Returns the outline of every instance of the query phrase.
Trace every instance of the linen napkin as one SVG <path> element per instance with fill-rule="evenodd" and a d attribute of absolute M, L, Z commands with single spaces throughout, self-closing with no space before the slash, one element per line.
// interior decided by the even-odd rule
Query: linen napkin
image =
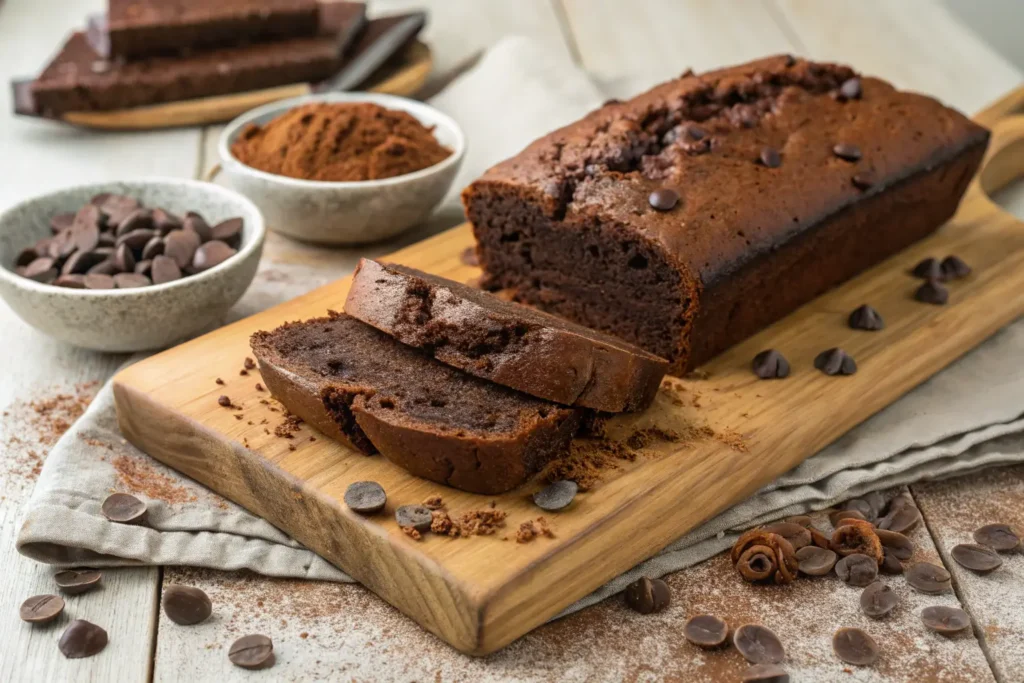
<path fill-rule="evenodd" d="M 117 429 L 109 384 L 51 451 L 26 510 L 17 546 L 23 554 L 40 561 L 60 565 L 116 566 L 133 564 L 188 565 L 227 569 L 245 568 L 268 575 L 351 582 L 348 576 L 267 523 L 146 456 L 124 441 Z M 658 576 L 693 565 L 729 547 L 735 531 L 763 521 L 820 508 L 874 490 L 1024 461 L 1024 366 L 1024 322 L 1016 322 L 941 373 L 751 497 L 674 542 L 663 551 L 569 607 L 563 614 L 585 607 L 621 590 L 639 575 Z M 492 47 L 475 68 L 462 76 L 431 102 L 460 122 L 470 142 L 463 168 L 442 214 L 458 219 L 457 192 L 491 164 L 518 151 L 535 138 L 596 108 L 605 96 L 566 56 L 524 38 L 509 38 Z M 324 274 L 291 269 L 286 287 L 275 269 L 264 266 L 237 313 L 267 307 L 325 282 Z M 100 513 L 101 502 L 113 489 L 137 493 L 151 504 L 148 527 L 109 524 Z"/>

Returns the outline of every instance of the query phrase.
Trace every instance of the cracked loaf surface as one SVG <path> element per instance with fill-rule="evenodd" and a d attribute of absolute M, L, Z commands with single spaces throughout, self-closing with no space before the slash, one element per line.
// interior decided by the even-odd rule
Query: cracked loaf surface
<path fill-rule="evenodd" d="M 438 361 L 347 315 L 333 312 L 327 317 L 286 324 L 272 331 L 255 333 L 250 342 L 266 387 L 289 410 L 327 435 L 367 454 L 378 452 L 417 476 L 475 493 L 492 494 L 512 489 L 566 449 L 581 420 L 583 411 L 537 399 L 461 372 Z"/>
<path fill-rule="evenodd" d="M 636 411 L 650 406 L 669 363 L 618 339 L 448 279 L 396 264 L 382 264 L 369 259 L 360 259 L 345 305 L 346 313 L 443 362 L 468 373 L 546 400 L 609 412 Z"/>
<path fill-rule="evenodd" d="M 953 214 L 986 149 L 989 132 L 928 96 L 898 91 L 883 80 L 859 76 L 849 67 L 777 56 L 701 75 L 686 74 L 626 102 L 611 101 L 579 121 L 539 139 L 517 156 L 493 167 L 463 192 L 463 202 L 475 234 L 486 287 L 511 289 L 519 299 L 598 330 L 606 331 L 673 361 L 669 372 L 684 373 L 828 290 L 934 231 Z M 678 194 L 678 202 L 666 201 L 665 189 Z"/>

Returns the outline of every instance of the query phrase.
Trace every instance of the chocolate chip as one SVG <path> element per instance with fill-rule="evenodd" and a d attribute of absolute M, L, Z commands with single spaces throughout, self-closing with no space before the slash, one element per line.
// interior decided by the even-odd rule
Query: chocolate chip
<path fill-rule="evenodd" d="M 195 231 L 180 229 L 173 231 L 164 237 L 165 244 L 164 255 L 171 257 L 180 269 L 190 266 L 194 255 L 201 244 L 200 238 Z"/>
<path fill-rule="evenodd" d="M 842 100 L 853 100 L 861 98 L 862 92 L 861 79 L 854 77 L 843 82 L 839 89 L 839 94 Z"/>
<path fill-rule="evenodd" d="M 833 152 L 837 157 L 846 161 L 854 162 L 860 160 L 862 156 L 861 150 L 857 145 L 845 143 L 836 143 L 833 148 Z"/>
<path fill-rule="evenodd" d="M 554 481 L 533 495 L 533 503 L 545 511 L 557 511 L 568 507 L 572 502 L 578 490 L 578 484 L 574 481 L 568 480 Z"/>
<path fill-rule="evenodd" d="M 864 587 L 875 581 L 878 573 L 878 565 L 875 559 L 860 553 L 853 553 L 842 558 L 835 564 L 835 571 L 839 579 L 851 586 Z"/>
<path fill-rule="evenodd" d="M 205 621 L 212 613 L 212 602 L 205 592 L 200 589 L 193 587 L 174 584 L 164 587 L 161 601 L 164 612 L 169 619 L 179 625 L 193 625 Z"/>
<path fill-rule="evenodd" d="M 144 248 L 147 243 L 157 234 L 153 229 L 138 229 L 122 235 L 116 239 L 116 245 L 120 245 L 124 244 L 134 251 L 138 251 Z"/>
<path fill-rule="evenodd" d="M 349 508 L 360 514 L 375 514 L 384 509 L 387 499 L 385 491 L 378 482 L 368 481 L 359 481 L 348 486 L 344 495 L 344 501 Z"/>
<path fill-rule="evenodd" d="M 656 210 L 665 212 L 671 210 L 678 204 L 680 197 L 676 191 L 668 188 L 661 188 L 652 192 L 649 196 L 649 205 Z"/>
<path fill-rule="evenodd" d="M 212 239 L 221 241 L 236 249 L 240 247 L 244 224 L 242 218 L 234 217 L 223 221 L 215 225 L 211 229 Z"/>
<path fill-rule="evenodd" d="M 804 515 L 794 515 L 796 516 L 786 517 L 783 521 L 799 525 L 805 527 L 809 527 L 812 525 L 812 521 L 811 517 Z"/>
<path fill-rule="evenodd" d="M 179 217 L 163 209 L 157 208 L 152 211 L 153 228 L 161 235 L 165 235 L 173 230 L 179 229 L 183 227 L 183 220 Z"/>
<path fill-rule="evenodd" d="M 424 532 L 429 531 L 432 521 L 432 514 L 431 510 L 421 505 L 405 505 L 397 508 L 395 516 L 397 522 L 400 527 L 407 528 L 412 528 L 420 532 Z"/>
<path fill-rule="evenodd" d="M 182 275 L 181 271 L 175 260 L 165 255 L 158 255 L 152 259 L 151 276 L 154 284 L 162 284 L 180 279 Z"/>
<path fill-rule="evenodd" d="M 62 275 L 56 278 L 52 283 L 56 286 L 74 289 L 85 289 L 84 279 L 84 275 L 78 274 L 69 274 L 67 275 Z"/>
<path fill-rule="evenodd" d="M 953 634 L 968 628 L 971 624 L 969 615 L 962 609 L 944 606 L 930 606 L 922 609 L 921 616 L 922 622 L 927 628 L 943 634 Z"/>
<path fill-rule="evenodd" d="M 77 251 L 70 256 L 61 268 L 61 275 L 79 274 L 83 274 L 91 268 L 105 260 L 106 256 L 101 252 L 94 250 L 92 251 Z"/>
<path fill-rule="evenodd" d="M 752 664 L 760 664 L 764 663 L 777 664 L 785 660 L 785 650 L 780 640 L 772 631 L 760 625 L 752 624 L 745 624 L 736 629 L 733 636 L 733 643 L 740 655 Z"/>
<path fill-rule="evenodd" d="M 269 637 L 258 634 L 252 634 L 238 639 L 230 646 L 228 657 L 232 664 L 240 667 L 250 669 L 259 669 L 271 666 L 274 662 L 273 645 L 272 641 Z"/>
<path fill-rule="evenodd" d="M 860 330 L 873 331 L 877 331 L 884 328 L 884 320 L 876 309 L 864 303 L 849 314 L 848 323 L 850 328 Z"/>
<path fill-rule="evenodd" d="M 101 219 L 101 213 L 99 208 L 91 204 L 85 204 L 76 214 L 69 229 L 61 234 L 69 234 L 76 248 L 84 251 L 88 251 L 96 247 L 100 231 L 99 227 Z"/>
<path fill-rule="evenodd" d="M 752 364 L 753 371 L 759 378 L 763 379 L 786 378 L 790 373 L 790 366 L 787 360 L 777 351 L 773 349 L 768 349 L 757 354 L 754 358 Z"/>
<path fill-rule="evenodd" d="M 937 259 L 929 257 L 922 260 L 911 269 L 911 274 L 915 277 L 927 280 L 942 280 L 943 274 L 940 262 Z"/>
<path fill-rule="evenodd" d="M 72 226 L 76 213 L 71 212 L 57 214 L 50 218 L 49 224 L 53 233 L 56 234 Z"/>
<path fill-rule="evenodd" d="M 20 607 L 19 616 L 24 622 L 41 624 L 51 622 L 62 613 L 65 606 L 65 601 L 57 595 L 44 594 L 31 597 L 25 600 Z"/>
<path fill-rule="evenodd" d="M 21 267 L 29 265 L 33 261 L 40 257 L 39 253 L 36 251 L 34 247 L 28 247 L 20 252 L 17 257 L 15 263 L 15 267 Z"/>
<path fill-rule="evenodd" d="M 649 614 L 662 611 L 670 605 L 671 597 L 670 589 L 662 579 L 650 579 L 646 577 L 642 577 L 627 586 L 625 590 L 625 602 L 628 607 L 641 614 Z"/>
<path fill-rule="evenodd" d="M 21 273 L 22 276 L 35 281 L 44 283 L 51 282 L 57 277 L 57 270 L 55 267 L 55 259 L 48 257 L 40 257 L 29 263 Z"/>
<path fill-rule="evenodd" d="M 251 370 L 256 369 L 256 364 L 254 360 L 250 357 L 245 357 L 243 361 L 243 365 L 244 369 Z"/>
<path fill-rule="evenodd" d="M 147 506 L 145 502 L 128 493 L 113 493 L 105 499 L 101 507 L 102 514 L 110 521 L 126 524 L 139 524 L 145 521 Z"/>
<path fill-rule="evenodd" d="M 116 286 L 112 276 L 96 272 L 90 269 L 89 273 L 84 276 L 83 282 L 86 289 L 98 290 L 103 289 L 114 289 Z M 108 260 L 103 263 L 110 263 Z"/>
<path fill-rule="evenodd" d="M 892 575 L 898 575 L 904 572 L 903 566 L 899 559 L 894 555 L 891 549 L 887 548 L 883 548 L 883 560 L 879 567 L 879 571 L 882 573 Z"/>
<path fill-rule="evenodd" d="M 779 152 L 773 148 L 769 147 L 765 147 L 760 151 L 759 159 L 762 165 L 769 168 L 778 168 L 781 164 L 781 156 Z"/>
<path fill-rule="evenodd" d="M 213 240 L 201 245 L 195 252 L 191 263 L 193 271 L 197 273 L 210 269 L 222 263 L 237 252 L 222 241 Z"/>
<path fill-rule="evenodd" d="M 843 509 L 830 513 L 830 521 L 833 527 L 838 527 L 844 519 L 854 519 L 862 521 L 869 521 L 863 513 L 855 509 Z"/>
<path fill-rule="evenodd" d="M 810 576 L 823 576 L 831 572 L 837 561 L 838 556 L 834 551 L 814 545 L 810 545 L 799 549 L 795 554 L 798 564 L 799 571 Z"/>
<path fill-rule="evenodd" d="M 879 517 L 886 504 L 884 496 L 877 491 L 873 491 L 866 494 L 861 498 L 869 507 L 871 511 L 870 517 L 873 519 Z"/>
<path fill-rule="evenodd" d="M 113 276 L 114 283 L 118 289 L 126 289 L 144 287 L 151 285 L 152 281 L 145 275 L 133 272 L 128 273 L 118 273 Z"/>
<path fill-rule="evenodd" d="M 949 572 L 942 567 L 926 562 L 920 562 L 911 566 L 906 572 L 907 583 L 917 591 L 927 594 L 940 594 L 951 590 L 951 578 Z"/>
<path fill-rule="evenodd" d="M 812 540 L 811 533 L 808 528 L 798 524 L 790 522 L 775 522 L 762 527 L 762 530 L 767 533 L 773 533 L 783 537 L 792 545 L 794 550 L 798 550 L 811 544 Z"/>
<path fill-rule="evenodd" d="M 949 255 L 940 263 L 941 279 L 946 281 L 960 279 L 967 277 L 972 271 L 969 265 L 957 256 L 953 255 Z"/>
<path fill-rule="evenodd" d="M 101 581 L 103 575 L 98 571 L 89 569 L 87 570 L 64 570 L 54 575 L 54 579 L 58 587 L 65 593 L 71 595 L 76 595 L 84 593 L 97 587 Z"/>
<path fill-rule="evenodd" d="M 769 663 L 752 665 L 744 671 L 741 679 L 742 683 L 790 683 L 790 678 L 787 672 L 778 665 Z"/>
<path fill-rule="evenodd" d="M 830 376 L 839 375 L 851 375 L 857 372 L 857 365 L 853 358 L 840 348 L 832 348 L 818 354 L 814 361 L 814 366 L 825 374 Z"/>
<path fill-rule="evenodd" d="M 155 230 L 155 223 L 153 219 L 153 212 L 147 209 L 137 209 L 126 216 L 117 226 L 115 232 L 115 237 L 120 237 L 135 230 L 140 229 Z"/>
<path fill-rule="evenodd" d="M 213 238 L 211 228 L 202 216 L 195 212 L 189 211 L 183 221 L 183 229 L 187 231 L 191 231 L 196 233 L 202 242 L 207 242 Z"/>
<path fill-rule="evenodd" d="M 854 186 L 862 190 L 867 190 L 874 186 L 877 182 L 875 174 L 870 171 L 862 171 L 854 174 L 851 179 Z"/>
<path fill-rule="evenodd" d="M 135 264 L 134 272 L 139 274 L 146 275 L 147 277 L 151 274 L 152 261 L 148 259 L 143 260 L 139 261 Z"/>
<path fill-rule="evenodd" d="M 729 628 L 727 623 L 718 617 L 707 614 L 693 616 L 684 624 L 683 635 L 689 642 L 703 648 L 713 648 L 721 646 L 727 640 Z"/>
<path fill-rule="evenodd" d="M 129 272 L 133 271 L 136 262 L 131 249 L 127 244 L 123 243 L 116 247 L 113 259 L 113 262 L 121 272 Z"/>
<path fill-rule="evenodd" d="M 861 666 L 867 666 L 876 662 L 879 655 L 879 647 L 871 636 L 859 628 L 841 628 L 835 632 L 832 641 L 833 650 L 837 657 L 846 663 Z"/>
<path fill-rule="evenodd" d="M 914 297 L 916 301 L 936 305 L 943 305 L 948 302 L 949 294 L 948 290 L 936 280 L 928 280 L 915 291 Z"/>
<path fill-rule="evenodd" d="M 914 544 L 908 537 L 901 533 L 890 530 L 878 528 L 875 532 L 882 544 L 883 548 L 888 549 L 894 557 L 900 560 L 909 560 L 913 555 L 915 548 Z"/>
<path fill-rule="evenodd" d="M 226 395 L 222 395 L 218 397 L 218 404 L 223 407 L 232 407 L 232 402 L 230 398 Z"/>
<path fill-rule="evenodd" d="M 86 275 L 98 274 L 99 275 L 105 275 L 110 276 L 120 271 L 111 258 L 108 258 L 91 267 L 86 271 Z"/>
<path fill-rule="evenodd" d="M 162 237 L 158 235 L 150 239 L 144 246 L 141 252 L 141 258 L 145 260 L 150 260 L 159 255 L 163 254 L 165 245 Z"/>
<path fill-rule="evenodd" d="M 108 635 L 104 629 L 86 620 L 76 619 L 66 629 L 59 640 L 58 647 L 65 657 L 71 659 L 92 657 L 102 651 L 108 643 Z"/>
<path fill-rule="evenodd" d="M 878 580 L 871 583 L 865 588 L 860 597 L 860 606 L 863 613 L 875 619 L 886 615 L 894 609 L 899 602 L 899 596 L 887 585 Z"/>
<path fill-rule="evenodd" d="M 77 248 L 74 238 L 75 236 L 75 228 L 73 227 L 60 233 L 50 240 L 47 255 L 55 259 L 62 259 L 67 257 L 73 253 Z"/>
<path fill-rule="evenodd" d="M 996 552 L 987 546 L 978 544 L 957 544 L 950 552 L 952 557 L 959 565 L 978 573 L 989 573 L 1002 565 L 1002 560 Z"/>
<path fill-rule="evenodd" d="M 114 247 L 116 244 L 116 239 L 114 235 L 108 232 L 101 232 L 99 237 L 98 242 L 99 247 Z"/>
<path fill-rule="evenodd" d="M 98 205 L 101 210 L 107 217 L 108 224 L 112 226 L 119 226 L 128 216 L 141 207 L 141 203 L 129 196 L 106 193 L 103 195 L 97 195 L 91 203 Z M 95 201 L 102 196 L 102 201 Z"/>
<path fill-rule="evenodd" d="M 1003 524 L 990 524 L 981 527 L 974 531 L 973 537 L 976 542 L 1002 552 L 1015 550 L 1020 544 L 1020 538 L 1010 526 Z"/>
<path fill-rule="evenodd" d="M 878 521 L 878 528 L 904 534 L 918 527 L 923 521 L 920 511 L 916 506 L 911 504 L 892 510 L 884 517 Z"/>

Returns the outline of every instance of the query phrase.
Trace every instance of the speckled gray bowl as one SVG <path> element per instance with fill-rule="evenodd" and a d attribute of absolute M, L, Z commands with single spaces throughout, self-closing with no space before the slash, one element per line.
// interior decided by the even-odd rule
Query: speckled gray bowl
<path fill-rule="evenodd" d="M 21 318 L 40 331 L 73 345 L 101 351 L 124 352 L 163 348 L 183 340 L 221 321 L 230 307 L 242 296 L 254 277 L 262 251 L 265 229 L 262 214 L 251 201 L 232 191 L 209 183 L 168 178 L 153 178 L 122 182 L 111 182 L 76 186 L 28 199 L 0 214 L 0 295 Z M 12 271 L 18 252 L 51 233 L 48 220 L 56 213 L 75 211 L 97 194 L 104 192 L 125 194 L 136 198 L 148 206 L 165 208 L 180 215 L 190 210 L 199 211 L 211 224 L 237 215 L 245 221 L 240 252 L 210 270 L 169 283 L 125 290 L 83 290 L 58 287 L 23 278 Z"/>
<path fill-rule="evenodd" d="M 221 168 L 233 187 L 251 198 L 264 213 L 269 229 L 299 240 L 332 245 L 352 245 L 387 239 L 423 222 L 446 195 L 461 164 L 465 149 L 465 139 L 458 125 L 449 117 L 423 103 L 400 97 L 370 93 L 324 93 L 283 100 L 251 110 L 232 121 L 222 132 L 218 145 Z M 301 180 L 264 172 L 243 164 L 230 153 L 231 145 L 244 127 L 251 123 L 264 124 L 297 106 L 313 102 L 371 102 L 390 109 L 406 111 L 428 126 L 433 126 L 436 139 L 454 152 L 438 164 L 413 173 L 386 179 L 354 182 L 332 182 Z"/>

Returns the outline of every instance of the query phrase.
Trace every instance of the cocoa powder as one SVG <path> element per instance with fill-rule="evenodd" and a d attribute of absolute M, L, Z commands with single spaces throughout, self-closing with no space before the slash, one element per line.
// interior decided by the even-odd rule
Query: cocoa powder
<path fill-rule="evenodd" d="M 301 179 L 324 181 L 363 181 L 394 177 L 414 172 L 431 166 L 450 156 L 452 152 L 437 141 L 432 131 L 407 112 L 387 109 L 371 103 L 312 103 L 295 108 L 264 125 L 249 124 L 232 145 L 231 153 L 243 163 L 265 172 Z"/>

